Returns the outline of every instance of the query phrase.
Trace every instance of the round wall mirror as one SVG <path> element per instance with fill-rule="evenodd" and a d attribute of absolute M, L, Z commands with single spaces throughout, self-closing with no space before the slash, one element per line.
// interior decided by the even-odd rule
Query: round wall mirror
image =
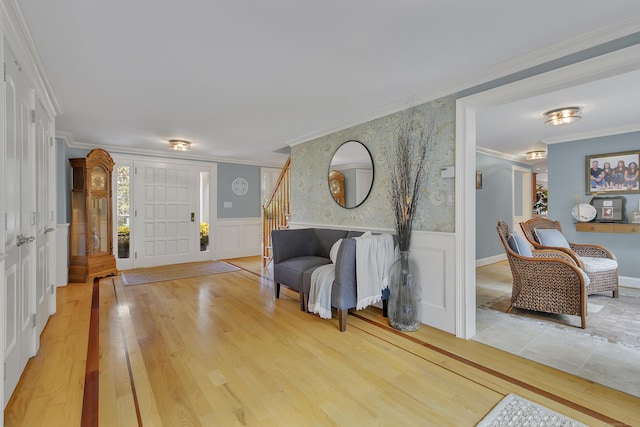
<path fill-rule="evenodd" d="M 337 204 L 345 208 L 354 208 L 362 204 L 368 196 L 372 187 L 374 174 L 372 157 L 367 148 L 359 141 L 351 140 L 344 143 L 337 149 L 332 158 L 329 169 L 328 178 L 328 185 L 330 194 Z"/>

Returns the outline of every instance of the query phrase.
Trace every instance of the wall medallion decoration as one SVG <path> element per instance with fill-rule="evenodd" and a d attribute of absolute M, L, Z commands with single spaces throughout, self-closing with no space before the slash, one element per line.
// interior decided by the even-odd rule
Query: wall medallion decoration
<path fill-rule="evenodd" d="M 246 179 L 242 178 L 237 178 L 233 180 L 231 185 L 233 193 L 240 196 L 245 195 L 248 191 L 248 183 Z"/>

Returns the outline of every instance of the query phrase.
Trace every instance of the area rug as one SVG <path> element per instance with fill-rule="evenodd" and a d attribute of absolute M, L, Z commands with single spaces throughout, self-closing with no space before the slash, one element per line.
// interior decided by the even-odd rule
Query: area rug
<path fill-rule="evenodd" d="M 509 394 L 498 403 L 494 408 L 481 422 L 476 425 L 479 427 L 522 427 L 526 426 L 531 427 L 543 426 L 550 427 L 587 427 L 586 425 L 558 413 L 514 394 Z"/>
<path fill-rule="evenodd" d="M 125 271 L 121 273 L 122 282 L 126 286 L 165 281 L 201 276 L 222 273 L 231 272 L 240 270 L 241 269 L 225 262 L 219 261 L 208 261 L 204 262 L 200 262 L 177 264 L 172 265 Z"/>
<path fill-rule="evenodd" d="M 640 291 L 634 289 L 620 288 L 620 297 L 615 299 L 605 295 L 596 294 L 588 296 L 587 319 L 587 326 L 584 330 L 580 328 L 580 317 L 574 316 L 539 312 L 515 308 L 510 313 L 538 321 L 543 321 L 563 330 L 571 330 L 577 333 L 583 333 L 593 336 L 602 338 L 612 343 L 618 343 L 635 348 L 640 349 Z M 505 294 L 481 306 L 505 313 L 510 305 L 510 294 Z"/>

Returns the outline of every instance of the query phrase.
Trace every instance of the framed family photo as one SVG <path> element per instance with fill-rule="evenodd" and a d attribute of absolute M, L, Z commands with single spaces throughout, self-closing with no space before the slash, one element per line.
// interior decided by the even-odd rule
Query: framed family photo
<path fill-rule="evenodd" d="M 638 169 L 640 162 L 640 150 L 624 152 L 592 155 L 586 155 L 586 191 L 588 194 L 593 193 L 640 193 Z"/>

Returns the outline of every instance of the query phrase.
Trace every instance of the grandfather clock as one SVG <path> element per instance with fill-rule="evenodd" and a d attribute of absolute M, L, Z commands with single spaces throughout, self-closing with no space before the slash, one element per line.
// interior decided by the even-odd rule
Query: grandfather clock
<path fill-rule="evenodd" d="M 94 149 L 84 158 L 78 158 L 70 159 L 72 174 L 70 240 L 70 255 L 69 282 L 86 282 L 96 277 L 103 277 L 116 274 L 116 262 L 113 253 L 112 234 L 112 174 L 114 162 L 109 153 L 101 149 Z"/>
<path fill-rule="evenodd" d="M 333 198 L 340 205 L 344 207 L 345 205 L 345 194 L 344 181 L 345 179 L 344 174 L 336 170 L 331 170 L 329 173 L 329 188 Z"/>

